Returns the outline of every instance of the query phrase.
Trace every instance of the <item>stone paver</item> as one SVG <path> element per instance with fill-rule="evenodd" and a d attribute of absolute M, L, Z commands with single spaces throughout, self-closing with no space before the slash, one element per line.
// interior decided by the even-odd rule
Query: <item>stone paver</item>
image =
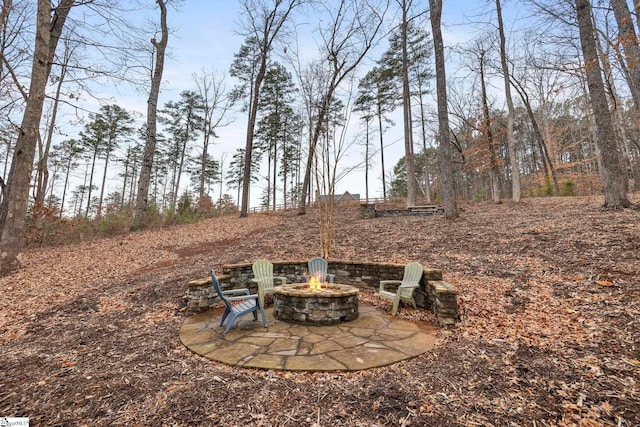
<path fill-rule="evenodd" d="M 273 306 L 266 308 L 268 328 L 264 328 L 260 321 L 253 321 L 252 316 L 244 316 L 236 322 L 227 334 L 222 333 L 224 328 L 218 326 L 223 309 L 215 309 L 187 318 L 180 331 L 180 341 L 193 352 L 209 359 L 236 366 L 277 370 L 308 371 L 352 371 L 387 365 L 420 355 L 434 347 L 436 327 L 419 322 L 413 322 L 398 318 L 382 312 L 367 304 L 360 303 L 358 319 L 332 326 L 306 326 L 291 324 L 273 318 Z"/>

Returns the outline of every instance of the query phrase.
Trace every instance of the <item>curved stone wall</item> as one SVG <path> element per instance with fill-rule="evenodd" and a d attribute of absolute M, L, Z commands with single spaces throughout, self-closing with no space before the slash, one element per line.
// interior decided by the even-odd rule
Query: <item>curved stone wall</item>
<path fill-rule="evenodd" d="M 457 296 L 458 292 L 455 286 L 443 280 L 442 270 L 423 267 L 423 273 L 420 283 L 420 288 L 416 290 L 414 297 L 418 306 L 432 311 L 437 317 L 441 326 L 454 325 L 459 319 Z M 405 264 L 366 262 L 331 260 L 328 267 L 328 273 L 335 274 L 335 282 L 354 286 L 362 290 L 377 291 L 381 280 L 401 280 L 403 275 Z M 253 277 L 252 268 L 252 263 L 244 263 L 223 266 L 218 278 L 224 290 L 242 288 L 249 288 L 252 293 L 257 293 L 257 285 L 250 282 Z M 218 302 L 209 278 L 189 281 L 187 292 L 187 303 L 189 311 L 196 312 L 201 312 L 210 308 Z M 307 259 L 296 261 L 273 261 L 275 276 L 282 276 L 287 278 L 287 283 L 302 283 L 306 281 L 305 276 L 307 265 Z"/>

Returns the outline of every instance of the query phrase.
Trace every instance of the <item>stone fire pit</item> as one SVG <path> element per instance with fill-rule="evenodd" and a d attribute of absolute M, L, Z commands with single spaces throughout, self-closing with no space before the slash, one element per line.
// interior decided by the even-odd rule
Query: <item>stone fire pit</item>
<path fill-rule="evenodd" d="M 310 289 L 309 284 L 287 284 L 275 287 L 273 292 L 274 306 L 274 318 L 287 322 L 308 325 L 333 325 L 353 320 L 358 317 L 358 289 L 352 286 L 339 284 L 323 284 L 320 289 Z"/>

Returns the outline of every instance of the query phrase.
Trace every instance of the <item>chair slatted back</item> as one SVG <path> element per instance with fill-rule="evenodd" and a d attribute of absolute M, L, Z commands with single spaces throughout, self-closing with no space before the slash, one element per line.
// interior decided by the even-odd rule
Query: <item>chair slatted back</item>
<path fill-rule="evenodd" d="M 423 273 L 423 268 L 421 264 L 416 262 L 405 265 L 405 267 L 402 281 L 402 285 L 406 285 L 408 286 L 415 285 L 419 285 L 419 283 Z"/>
<path fill-rule="evenodd" d="M 315 257 L 308 261 L 308 268 L 309 276 L 314 276 L 318 277 L 321 283 L 325 283 L 327 280 L 328 262 L 324 259 L 320 257 Z"/>
<path fill-rule="evenodd" d="M 220 284 L 217 278 L 213 269 L 211 271 L 212 281 L 212 285 L 216 293 L 220 299 L 224 302 L 227 309 L 231 311 L 232 307 L 231 303 L 227 299 L 222 292 Z"/>
<path fill-rule="evenodd" d="M 259 286 L 262 286 L 266 290 L 274 288 L 273 264 L 269 261 L 265 259 L 259 259 L 252 265 L 252 269 L 255 279 L 259 282 Z"/>

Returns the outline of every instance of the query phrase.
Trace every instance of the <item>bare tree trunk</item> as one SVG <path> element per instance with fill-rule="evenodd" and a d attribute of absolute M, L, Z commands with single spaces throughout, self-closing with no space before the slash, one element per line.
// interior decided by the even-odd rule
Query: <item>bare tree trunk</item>
<path fill-rule="evenodd" d="M 321 143 L 322 147 L 319 151 L 321 153 L 319 161 L 322 171 L 315 174 L 316 186 L 319 196 L 317 202 L 319 214 L 318 217 L 318 223 L 320 234 L 320 246 L 321 256 L 325 259 L 329 259 L 331 255 L 332 233 L 332 221 L 335 210 L 335 180 L 329 179 L 330 170 L 329 147 L 329 122 L 328 117 L 325 121 L 325 129 L 326 131 Z M 324 197 L 320 196 L 324 193 Z"/>
<path fill-rule="evenodd" d="M 481 96 L 486 131 L 485 129 L 489 154 L 490 166 L 489 172 L 492 198 L 493 203 L 497 204 L 501 203 L 500 173 L 497 160 L 496 160 L 491 122 L 490 113 L 487 100 L 486 84 L 484 74 L 484 56 L 487 52 L 483 51 L 479 53 L 480 65 L 480 72 Z"/>
<path fill-rule="evenodd" d="M 95 166 L 97 155 L 97 151 L 94 151 L 91 164 L 91 171 L 89 177 L 88 194 L 87 199 L 87 203 L 85 213 L 85 218 L 89 217 L 90 206 L 91 202 L 91 196 L 93 185 L 93 179 L 95 170 Z"/>
<path fill-rule="evenodd" d="M 629 88 L 631 92 L 634 103 L 636 117 L 640 119 L 640 47 L 638 43 L 638 39 L 628 6 L 625 0 L 610 0 L 619 30 L 619 38 L 622 43 L 626 61 L 621 61 L 626 63 L 624 74 L 627 80 Z M 619 131 L 622 142 L 624 168 L 626 169 L 628 181 L 628 190 L 632 192 L 635 188 L 635 178 L 630 156 L 629 142 L 623 125 L 622 110 L 617 107 L 621 104 L 614 102 L 616 127 Z M 612 96 L 616 96 L 615 89 L 615 81 L 610 77 L 613 92 Z M 640 5 L 637 0 L 634 3 L 636 13 L 640 11 Z M 621 55 L 619 47 L 616 52 Z M 612 76 L 608 72 L 606 76 Z M 602 60 L 607 60 L 604 56 Z"/>
<path fill-rule="evenodd" d="M 634 191 L 635 183 L 628 142 L 628 136 L 624 125 L 623 104 L 618 94 L 617 86 L 609 58 L 609 52 L 604 50 L 599 36 L 596 32 L 596 49 L 602 61 L 605 82 L 610 98 L 611 112 L 611 116 L 617 140 L 621 141 L 622 155 L 621 153 L 622 166 L 626 173 L 628 191 Z M 627 76 L 629 85 L 631 86 L 631 70 L 624 74 Z M 635 108 L 632 113 L 635 113 L 637 118 L 640 111 L 634 101 Z M 629 21 L 631 17 L 626 5 L 623 5 L 627 12 Z M 620 59 L 620 49 L 615 49 Z M 637 41 L 635 38 L 635 32 L 633 32 L 633 38 Z M 633 25 L 630 29 L 633 31 Z M 636 51 L 639 51 L 636 45 Z M 638 74 L 636 70 L 635 74 Z"/>
<path fill-rule="evenodd" d="M 507 129 L 507 146 L 511 168 L 512 186 L 512 200 L 516 203 L 520 201 L 521 195 L 520 180 L 519 163 L 516 150 L 514 138 L 514 133 L 515 109 L 513 103 L 511 92 L 511 88 L 509 76 L 510 74 L 507 62 L 506 45 L 506 41 L 504 31 L 504 26 L 502 16 L 502 12 L 500 0 L 495 0 L 498 20 L 498 27 L 500 38 L 500 50 L 501 64 L 503 73 L 505 90 L 505 96 L 508 108 Z"/>
<path fill-rule="evenodd" d="M 527 92 L 517 80 L 513 79 L 514 87 L 518 93 L 524 105 L 531 123 L 536 143 L 540 152 L 545 179 L 549 182 L 549 175 L 550 173 L 556 190 L 558 193 L 559 191 L 557 176 L 555 169 L 548 152 L 544 137 L 534 113 Z"/>
<path fill-rule="evenodd" d="M 219 161 L 220 167 L 219 176 L 220 178 L 219 187 L 218 210 L 219 214 L 222 210 L 223 186 L 224 180 L 224 165 L 226 154 L 227 153 L 223 153 L 221 156 L 220 163 Z"/>
<path fill-rule="evenodd" d="M 424 159 L 424 165 L 423 176 L 424 182 L 423 193 L 426 198 L 426 203 L 431 205 L 432 201 L 431 192 L 430 176 L 430 172 L 429 161 L 427 153 L 426 132 L 426 115 L 424 102 L 421 99 L 420 104 L 420 117 L 421 131 L 422 143 Z"/>
<path fill-rule="evenodd" d="M 8 274 L 20 266 L 19 256 L 24 246 L 25 231 L 30 182 L 44 101 L 46 86 L 58 40 L 70 9 L 73 5 L 74 0 L 62 0 L 51 17 L 51 4 L 49 0 L 38 0 L 37 22 L 34 53 L 28 100 L 25 109 L 7 183 L 3 190 L 3 195 L 0 207 L 0 274 Z"/>
<path fill-rule="evenodd" d="M 243 171 L 242 190 L 242 194 L 240 212 L 240 217 L 247 217 L 248 215 L 252 160 L 253 154 L 253 142 L 255 130 L 255 125 L 257 117 L 258 102 L 260 93 L 260 89 L 266 70 L 266 61 L 267 63 L 266 53 L 264 53 L 261 59 L 260 66 L 253 84 L 252 97 L 250 104 L 245 147 L 245 155 Z"/>
<path fill-rule="evenodd" d="M 145 147 L 142 162 L 136 198 L 136 203 L 133 228 L 138 229 L 147 226 L 148 220 L 147 216 L 149 204 L 149 190 L 157 141 L 157 105 L 164 66 L 165 52 L 168 40 L 167 11 L 166 4 L 168 0 L 156 0 L 160 9 L 161 19 L 161 31 L 162 35 L 159 43 L 155 38 L 151 41 L 156 51 L 156 59 L 152 73 L 151 84 L 151 88 L 147 104 L 147 123 Z"/>
<path fill-rule="evenodd" d="M 380 144 L 381 167 L 382 173 L 383 195 L 383 200 L 387 201 L 386 200 L 386 181 L 385 174 L 386 176 L 384 157 L 383 129 L 382 122 L 382 113 L 380 110 L 380 106 L 378 102 L 378 124 Z"/>
<path fill-rule="evenodd" d="M 126 194 L 127 186 L 129 179 L 129 168 L 131 157 L 131 150 L 130 145 L 127 149 L 126 156 L 124 162 L 125 170 L 124 168 L 123 179 L 122 195 L 120 200 L 119 209 L 123 210 L 125 203 Z"/>
<path fill-rule="evenodd" d="M 13 6 L 13 1 L 11 0 L 3 0 L 3 3 L 2 8 L 0 11 L 0 25 L 5 27 L 7 18 Z"/>
<path fill-rule="evenodd" d="M 407 190 L 407 206 L 415 206 L 416 202 L 416 184 L 415 163 L 413 153 L 413 137 L 410 90 L 409 84 L 408 67 L 407 34 L 407 13 L 408 5 L 406 0 L 402 0 L 402 22 L 401 26 L 402 36 L 402 72 L 403 94 L 404 135 Z"/>
<path fill-rule="evenodd" d="M 550 152 L 549 144 L 546 142 L 550 140 L 549 120 L 547 118 L 543 118 L 542 130 L 539 128 L 537 120 L 532 120 L 534 131 L 545 169 L 545 179 L 549 181 L 549 174 L 551 174 L 551 182 L 553 182 L 556 193 L 559 193 L 560 189 L 555 165 Z M 530 106 L 528 109 L 528 114 L 535 119 L 535 115 Z"/>
<path fill-rule="evenodd" d="M 450 150 L 450 143 L 446 80 L 444 49 L 441 27 L 442 0 L 429 0 L 430 10 L 430 18 L 432 29 L 434 47 L 438 117 L 439 124 L 438 133 L 440 160 L 444 210 L 446 218 L 451 219 L 458 217 L 458 213 Z"/>
<path fill-rule="evenodd" d="M 369 202 L 369 133 L 370 135 L 369 128 L 369 118 L 367 118 L 366 123 L 366 134 L 365 157 L 365 199 L 367 206 Z"/>
<path fill-rule="evenodd" d="M 105 163 L 104 167 L 101 187 L 98 205 L 97 210 L 97 219 L 100 219 L 102 215 L 103 202 L 104 198 L 104 192 L 106 185 L 107 172 L 111 151 L 112 150 L 108 149 L 105 155 Z M 109 147 L 113 143 L 109 140 Z M 124 199 L 124 191 L 122 196 Z"/>
<path fill-rule="evenodd" d="M 50 121 L 47 133 L 47 137 L 43 147 L 39 151 L 39 158 L 37 164 L 37 188 L 35 200 L 35 205 L 43 206 L 49 176 L 48 165 L 49 154 L 56 122 L 57 113 L 62 85 L 63 84 L 66 72 L 66 62 L 62 67 L 54 99 Z"/>
<path fill-rule="evenodd" d="M 286 211 L 287 209 L 287 200 L 288 196 L 287 193 L 288 189 L 287 186 L 287 182 L 289 174 L 289 164 L 286 153 L 286 146 L 288 139 L 287 133 L 288 127 L 288 123 L 285 118 L 284 128 L 283 143 L 282 165 L 283 167 L 282 171 L 283 195 L 283 210 Z"/>
<path fill-rule="evenodd" d="M 273 211 L 276 211 L 276 206 L 277 206 L 276 202 L 277 188 L 277 162 L 278 164 L 277 155 L 278 155 L 277 150 L 277 141 L 274 142 L 273 153 L 273 166 L 272 177 L 273 181 L 272 190 L 272 197 Z"/>
<path fill-rule="evenodd" d="M 635 108 L 640 111 L 640 48 L 629 8 L 626 0 L 610 0 L 618 27 L 619 39 L 622 44 L 627 66 L 628 72 L 625 76 L 628 76 L 628 84 L 634 103 Z"/>
<path fill-rule="evenodd" d="M 64 206 L 66 194 L 69 178 L 72 161 L 72 159 L 70 155 L 67 165 L 65 176 L 65 180 L 64 182 L 62 195 L 60 207 L 59 216 L 61 219 L 64 211 Z"/>
<path fill-rule="evenodd" d="M 253 143 L 261 85 L 266 72 L 268 57 L 272 47 L 273 43 L 294 9 L 302 4 L 305 0 L 290 0 L 286 2 L 282 0 L 275 1 L 272 9 L 256 10 L 255 4 L 247 0 L 241 0 L 242 7 L 249 16 L 250 24 L 249 32 L 258 40 L 260 51 L 260 65 L 253 83 L 252 98 L 250 102 L 245 149 L 245 153 L 242 188 L 242 197 L 240 211 L 240 217 L 248 217 L 251 170 L 253 155 Z M 255 16 L 258 12 L 263 12 L 263 16 Z"/>
<path fill-rule="evenodd" d="M 309 152 L 306 165 L 301 198 L 298 211 L 298 215 L 306 214 L 306 208 L 307 188 L 309 188 L 311 177 L 311 171 L 315 157 L 315 153 L 322 129 L 324 120 L 327 113 L 330 102 L 333 97 L 333 93 L 336 87 L 337 87 L 336 80 L 338 76 L 334 74 L 331 81 L 328 86 L 328 91 L 323 98 L 318 114 L 317 120 L 315 124 L 310 143 Z"/>
<path fill-rule="evenodd" d="M 187 118 L 187 128 L 184 142 L 183 142 L 180 155 L 180 159 L 177 173 L 175 178 L 172 201 L 171 200 L 171 205 L 175 212 L 180 195 L 178 194 L 181 177 L 183 171 L 184 163 L 186 152 L 186 148 L 189 138 L 189 126 L 190 118 Z M 177 215 L 175 219 L 177 222 Z"/>
<path fill-rule="evenodd" d="M 589 0 L 576 0 L 576 6 L 581 45 L 586 69 L 587 83 L 596 125 L 597 137 L 597 142 L 601 152 L 603 168 L 603 181 L 605 202 L 603 207 L 617 209 L 631 206 L 626 194 L 626 183 L 620 162 L 620 157 L 615 138 L 615 133 L 612 123 L 603 83 L 591 17 L 591 8 Z"/>

